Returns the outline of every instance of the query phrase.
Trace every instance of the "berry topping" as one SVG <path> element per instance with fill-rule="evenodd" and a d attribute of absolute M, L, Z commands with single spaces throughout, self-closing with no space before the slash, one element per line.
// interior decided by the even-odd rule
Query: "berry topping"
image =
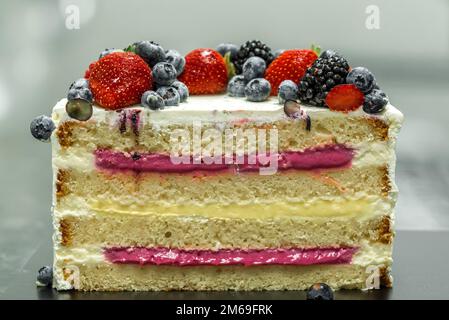
<path fill-rule="evenodd" d="M 348 74 L 346 78 L 346 83 L 350 84 L 354 84 L 358 89 L 365 93 L 370 93 L 376 83 L 376 80 L 372 72 L 370 72 L 367 68 L 363 67 L 356 67 L 351 70 Z"/>
<path fill-rule="evenodd" d="M 106 49 L 100 53 L 99 58 L 100 59 L 105 56 L 111 53 L 116 52 L 123 52 L 123 50 L 119 49 L 111 48 L 107 48 L 109 49 Z"/>
<path fill-rule="evenodd" d="M 154 66 L 152 70 L 152 75 L 154 82 L 155 82 L 159 85 L 166 86 L 170 85 L 176 80 L 177 72 L 175 68 L 171 63 L 165 62 L 160 62 L 155 65 Z"/>
<path fill-rule="evenodd" d="M 273 54 L 274 58 L 275 59 L 280 56 L 280 55 L 286 51 L 285 49 L 278 49 L 276 50 L 275 50 Z"/>
<path fill-rule="evenodd" d="M 185 64 L 185 59 L 178 51 L 171 49 L 165 52 L 166 57 L 166 61 L 174 66 L 177 72 L 177 76 L 178 76 L 183 72 Z"/>
<path fill-rule="evenodd" d="M 364 100 L 364 95 L 355 85 L 351 84 L 342 84 L 334 87 L 328 94 L 325 100 L 326 105 L 333 111 L 348 112 L 353 111 L 359 108 L 363 104 Z"/>
<path fill-rule="evenodd" d="M 324 283 L 316 283 L 309 288 L 307 292 L 307 300 L 333 300 L 334 298 L 333 290 L 326 284 Z"/>
<path fill-rule="evenodd" d="M 142 58 L 131 52 L 114 52 L 91 64 L 88 71 L 90 87 L 96 102 L 105 108 L 113 110 L 126 107 L 140 102 L 142 94 L 146 91 L 152 89 L 152 79 L 151 70 Z"/>
<path fill-rule="evenodd" d="M 69 100 L 82 99 L 87 101 L 91 103 L 93 98 L 91 90 L 89 88 L 89 82 L 88 80 L 84 78 L 80 78 L 71 84 L 71 85 L 68 92 L 67 99 Z"/>
<path fill-rule="evenodd" d="M 50 139 L 51 135 L 55 128 L 55 125 L 51 118 L 47 116 L 43 115 L 41 115 L 32 120 L 30 124 L 30 130 L 33 137 L 39 140 L 44 142 L 48 142 Z"/>
<path fill-rule="evenodd" d="M 256 78 L 262 78 L 264 75 L 266 67 L 266 63 L 265 62 L 262 58 L 255 56 L 247 59 L 243 65 L 242 70 L 242 74 L 244 77 L 246 82 Z"/>
<path fill-rule="evenodd" d="M 140 41 L 135 43 L 126 50 L 133 51 L 143 59 L 151 68 L 159 62 L 166 61 L 166 55 L 164 49 L 158 44 L 152 41 Z"/>
<path fill-rule="evenodd" d="M 369 93 L 365 96 L 364 104 L 363 105 L 363 109 L 366 113 L 373 114 L 382 112 L 385 108 L 385 107 L 388 103 L 388 98 L 386 94 L 382 91 L 378 89 L 374 89 Z"/>
<path fill-rule="evenodd" d="M 185 102 L 189 96 L 189 92 L 188 88 L 185 84 L 180 81 L 176 80 L 171 85 L 171 87 L 173 87 L 178 91 L 180 98 L 180 102 Z"/>
<path fill-rule="evenodd" d="M 310 116 L 306 114 L 306 112 L 302 109 L 301 108 L 299 103 L 294 100 L 286 100 L 284 104 L 284 112 L 289 118 L 296 119 L 300 119 L 305 121 L 306 126 L 306 130 L 309 131 L 311 130 L 311 120 Z"/>
<path fill-rule="evenodd" d="M 165 104 L 163 99 L 157 92 L 153 91 L 147 91 L 142 95 L 141 102 L 142 106 L 149 108 L 153 110 L 159 109 L 164 107 Z"/>
<path fill-rule="evenodd" d="M 176 88 L 172 87 L 161 87 L 157 89 L 157 93 L 163 98 L 165 106 L 175 106 L 179 105 L 180 101 L 180 96 Z"/>
<path fill-rule="evenodd" d="M 346 77 L 349 71 L 349 64 L 345 59 L 333 51 L 331 50 L 325 50 L 307 71 L 299 84 L 299 98 L 302 102 L 317 106 L 325 106 L 325 100 L 328 93 L 334 86 L 345 83 Z"/>
<path fill-rule="evenodd" d="M 245 94 L 246 98 L 250 101 L 259 102 L 266 100 L 269 96 L 271 91 L 271 86 L 269 82 L 265 79 L 263 78 L 258 78 L 251 80 L 245 87 Z"/>
<path fill-rule="evenodd" d="M 72 118 L 81 121 L 86 121 L 90 119 L 93 113 L 93 108 L 91 103 L 90 102 L 83 99 L 75 99 L 73 100 L 68 100 L 65 108 L 68 115 Z"/>
<path fill-rule="evenodd" d="M 228 79 L 227 71 L 224 59 L 216 50 L 200 48 L 192 51 L 185 56 L 186 62 L 184 71 L 178 79 L 188 87 L 190 94 L 194 95 L 203 94 L 215 94 L 223 92 L 226 90 Z"/>
<path fill-rule="evenodd" d="M 44 266 L 38 270 L 37 279 L 37 280 L 36 284 L 39 286 L 49 286 L 52 284 L 53 276 L 53 268 L 49 266 Z"/>
<path fill-rule="evenodd" d="M 294 81 L 290 80 L 283 80 L 279 86 L 278 91 L 278 96 L 279 102 L 280 104 L 284 104 L 286 100 L 297 100 L 298 98 L 298 87 Z"/>
<path fill-rule="evenodd" d="M 246 82 L 243 75 L 235 75 L 229 82 L 227 87 L 227 91 L 229 96 L 238 97 L 244 97 L 245 95 L 245 90 Z"/>
<path fill-rule="evenodd" d="M 239 52 L 238 50 L 237 56 L 234 62 L 237 74 L 239 74 L 242 72 L 243 66 L 247 59 L 253 56 L 257 56 L 261 58 L 265 61 L 267 66 L 270 64 L 273 59 L 273 55 L 270 48 L 265 44 L 257 40 L 248 41 L 240 47 Z"/>
<path fill-rule="evenodd" d="M 216 48 L 216 51 L 220 53 L 223 57 L 227 54 L 226 53 L 230 52 L 230 57 L 232 62 L 233 61 L 236 59 L 239 49 L 239 48 L 237 45 L 228 43 L 221 43 L 223 44 L 219 44 Z"/>
<path fill-rule="evenodd" d="M 268 68 L 266 72 L 265 77 L 270 83 L 272 87 L 271 95 L 277 95 L 280 83 L 285 80 L 292 80 L 297 84 L 307 71 L 307 68 L 311 66 L 317 58 L 317 56 L 315 52 L 311 50 L 287 50 L 274 60 Z"/>

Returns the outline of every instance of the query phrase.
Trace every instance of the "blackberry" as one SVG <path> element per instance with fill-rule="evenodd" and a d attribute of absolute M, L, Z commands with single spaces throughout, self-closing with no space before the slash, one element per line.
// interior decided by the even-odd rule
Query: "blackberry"
<path fill-rule="evenodd" d="M 252 41 L 248 41 L 240 47 L 236 57 L 233 61 L 237 74 L 241 74 L 242 72 L 243 65 L 248 58 L 255 56 L 262 58 L 265 61 L 267 68 L 274 58 L 273 54 L 270 48 L 265 44 L 258 40 L 254 40 Z"/>
<path fill-rule="evenodd" d="M 299 83 L 299 98 L 301 102 L 316 106 L 325 106 L 325 98 L 330 90 L 337 85 L 345 83 L 345 80 L 350 68 L 348 63 L 345 58 L 334 52 L 329 50 L 327 50 L 321 55 L 307 71 L 306 73 Z"/>

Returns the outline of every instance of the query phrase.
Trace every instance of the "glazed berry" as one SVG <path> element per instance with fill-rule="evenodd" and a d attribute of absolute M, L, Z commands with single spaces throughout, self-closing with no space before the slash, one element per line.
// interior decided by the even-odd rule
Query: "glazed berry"
<path fill-rule="evenodd" d="M 346 78 L 346 83 L 350 84 L 354 84 L 358 89 L 365 93 L 368 93 L 372 91 L 376 83 L 376 80 L 372 72 L 370 72 L 367 68 L 363 67 L 356 67 L 351 70 L 348 74 Z"/>
<path fill-rule="evenodd" d="M 109 49 L 106 49 L 100 53 L 99 58 L 100 59 L 109 54 L 115 52 L 123 52 L 123 50 L 119 49 L 111 48 L 107 48 Z"/>
<path fill-rule="evenodd" d="M 37 279 L 37 285 L 40 286 L 51 286 L 53 278 L 53 268 L 49 266 L 44 266 L 38 270 Z"/>
<path fill-rule="evenodd" d="M 382 112 L 385 108 L 385 107 L 388 103 L 388 98 L 386 94 L 382 91 L 379 89 L 374 89 L 369 93 L 365 95 L 365 99 L 363 105 L 363 109 L 366 113 L 373 114 Z"/>
<path fill-rule="evenodd" d="M 183 73 L 179 76 L 179 80 L 187 86 L 191 95 L 208 94 L 216 94 L 224 92 L 226 89 L 228 81 L 228 72 L 226 67 L 225 60 L 218 52 L 212 49 L 204 48 L 200 48 L 192 51 L 185 56 L 186 64 Z"/>
<path fill-rule="evenodd" d="M 174 66 L 177 72 L 177 76 L 178 76 L 183 72 L 185 64 L 185 59 L 178 51 L 171 49 L 165 52 L 166 57 L 166 61 Z"/>
<path fill-rule="evenodd" d="M 153 91 L 146 91 L 142 96 L 141 102 L 142 106 L 155 110 L 163 108 L 165 104 L 163 99 L 157 92 Z"/>
<path fill-rule="evenodd" d="M 177 106 L 180 102 L 180 96 L 176 88 L 172 87 L 161 87 L 157 89 L 157 93 L 163 98 L 165 106 Z"/>
<path fill-rule="evenodd" d="M 261 58 L 265 61 L 267 66 L 271 63 L 274 58 L 270 48 L 265 44 L 258 40 L 248 41 L 241 46 L 238 51 L 236 59 L 234 60 L 234 64 L 238 75 L 242 72 L 243 65 L 247 59 L 253 56 L 257 56 Z"/>
<path fill-rule="evenodd" d="M 265 62 L 262 58 L 255 56 L 247 59 L 242 68 L 242 74 L 247 82 L 253 79 L 258 78 L 262 78 L 264 75 L 266 67 L 266 63 Z"/>
<path fill-rule="evenodd" d="M 171 85 L 171 87 L 173 87 L 178 91 L 180 98 L 180 102 L 185 102 L 189 96 L 189 92 L 188 88 L 185 84 L 180 81 L 176 80 Z"/>
<path fill-rule="evenodd" d="M 307 71 L 301 80 L 298 86 L 299 88 L 299 98 L 301 102 L 316 106 L 326 106 L 325 101 L 327 95 L 332 88 L 336 86 L 344 83 L 349 70 L 349 65 L 345 58 L 344 58 L 332 50 L 325 50 Z"/>
<path fill-rule="evenodd" d="M 55 128 L 55 125 L 51 118 L 47 116 L 43 115 L 41 115 L 32 120 L 31 124 L 30 125 L 30 130 L 33 137 L 39 140 L 44 142 L 48 142 L 50 139 L 52 133 Z"/>
<path fill-rule="evenodd" d="M 86 121 L 90 119 L 93 113 L 93 110 L 92 103 L 86 100 L 82 99 L 75 99 L 73 100 L 68 100 L 65 108 L 68 115 L 72 118 L 81 121 Z"/>
<path fill-rule="evenodd" d="M 263 78 L 258 78 L 251 80 L 245 87 L 245 94 L 246 98 L 250 101 L 259 102 L 266 100 L 269 96 L 271 91 L 271 86 L 269 82 L 265 79 Z"/>
<path fill-rule="evenodd" d="M 298 98 L 298 86 L 291 80 L 286 80 L 282 81 L 278 89 L 278 94 L 279 102 L 280 104 L 284 104 L 286 100 L 297 100 Z"/>
<path fill-rule="evenodd" d="M 306 49 L 296 49 L 294 50 L 287 50 L 274 60 L 266 70 L 265 77 L 270 83 L 272 87 L 271 95 L 277 95 L 280 83 L 285 80 L 291 80 L 298 83 L 307 71 L 307 68 L 311 66 L 318 57 L 314 51 Z"/>
<path fill-rule="evenodd" d="M 245 90 L 246 82 L 243 75 L 237 75 L 233 77 L 232 77 L 228 84 L 227 88 L 227 92 L 229 96 L 236 97 L 244 97 L 245 95 Z"/>
<path fill-rule="evenodd" d="M 154 82 L 155 82 L 159 85 L 164 86 L 168 86 L 172 84 L 176 79 L 177 74 L 177 70 L 175 68 L 171 63 L 165 62 L 159 62 L 153 67 L 152 71 L 152 75 Z"/>
<path fill-rule="evenodd" d="M 307 292 L 307 300 L 334 300 L 334 296 L 333 291 L 327 284 L 323 283 L 316 283 L 309 288 Z"/>
<path fill-rule="evenodd" d="M 152 89 L 152 73 L 147 63 L 139 56 L 132 52 L 114 52 L 91 64 L 87 73 L 90 89 L 97 104 L 107 109 L 114 110 L 140 103 L 141 97 L 144 92 Z"/>
<path fill-rule="evenodd" d="M 133 44 L 135 53 L 139 55 L 151 68 L 159 62 L 162 62 L 166 60 L 166 55 L 164 49 L 158 44 L 152 41 L 140 41 Z"/>
<path fill-rule="evenodd" d="M 280 55 L 286 51 L 285 49 L 278 49 L 274 51 L 273 55 L 274 59 L 275 59 L 280 56 Z"/>
<path fill-rule="evenodd" d="M 237 45 L 228 43 L 221 43 L 216 47 L 216 51 L 220 53 L 223 57 L 225 56 L 227 52 L 230 52 L 230 55 L 231 61 L 234 61 L 237 56 L 238 50 L 239 52 L 239 48 Z"/>

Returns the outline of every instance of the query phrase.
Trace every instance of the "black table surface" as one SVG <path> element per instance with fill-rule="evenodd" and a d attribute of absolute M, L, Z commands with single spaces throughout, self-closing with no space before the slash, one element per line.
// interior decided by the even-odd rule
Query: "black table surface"
<path fill-rule="evenodd" d="M 395 241 L 394 250 L 394 263 L 393 268 L 394 288 L 368 291 L 350 290 L 341 290 L 336 292 L 335 299 L 358 299 L 367 300 L 390 299 L 449 299 L 449 275 L 448 271 L 449 259 L 449 232 L 398 231 Z M 0 299 L 160 299 L 186 300 L 197 299 L 252 299 L 261 300 L 284 299 L 304 299 L 306 294 L 302 291 L 273 291 L 251 292 L 183 292 L 179 291 L 169 292 L 94 292 L 90 293 L 69 291 L 59 292 L 53 289 L 44 287 L 36 287 L 35 282 L 36 272 L 40 267 L 51 263 L 52 251 L 50 245 L 41 245 L 26 264 L 12 276 L 5 290 L 0 295 Z"/>

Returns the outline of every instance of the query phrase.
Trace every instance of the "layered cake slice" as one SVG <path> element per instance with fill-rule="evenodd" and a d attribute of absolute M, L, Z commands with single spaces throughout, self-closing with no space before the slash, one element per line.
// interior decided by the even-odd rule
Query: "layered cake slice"
<path fill-rule="evenodd" d="M 326 283 L 333 288 L 365 288 L 392 285 L 391 275 L 394 210 L 397 194 L 394 178 L 395 168 L 395 143 L 402 121 L 402 114 L 392 106 L 377 85 L 371 72 L 364 68 L 350 68 L 345 59 L 333 51 L 326 51 L 318 58 L 312 50 L 288 50 L 272 62 L 266 57 L 250 58 L 239 68 L 242 56 L 233 62 L 240 73 L 229 81 L 225 59 L 212 49 L 196 49 L 184 58 L 171 51 L 157 62 L 157 53 L 165 52 L 154 43 L 142 41 L 133 45 L 132 52 L 108 52 L 90 66 L 85 77 L 72 84 L 68 97 L 57 103 L 50 118 L 35 119 L 33 134 L 44 141 L 51 133 L 54 180 L 53 210 L 54 234 L 54 285 L 57 289 L 106 290 L 303 290 L 316 283 Z M 293 70 L 288 78 L 282 72 L 286 65 Z"/>

